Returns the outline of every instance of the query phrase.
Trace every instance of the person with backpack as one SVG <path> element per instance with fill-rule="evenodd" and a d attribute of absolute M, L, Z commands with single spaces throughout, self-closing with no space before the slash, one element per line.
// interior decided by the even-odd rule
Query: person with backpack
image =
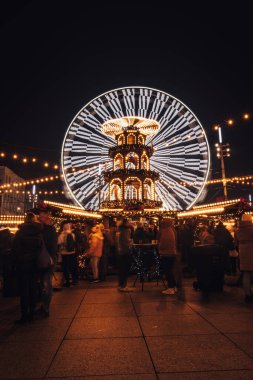
<path fill-rule="evenodd" d="M 19 226 L 19 229 L 16 233 L 13 243 L 13 253 L 15 265 L 18 273 L 20 294 L 21 318 L 15 321 L 15 324 L 24 324 L 33 321 L 36 302 L 38 274 L 37 263 L 39 255 L 43 245 L 41 224 L 36 222 L 36 216 L 32 213 L 27 213 L 24 223 Z"/>
<path fill-rule="evenodd" d="M 71 225 L 68 223 L 63 224 L 63 229 L 58 238 L 58 242 L 59 252 L 62 257 L 62 268 L 65 281 L 63 285 L 65 287 L 70 287 L 70 274 L 72 278 L 72 285 L 76 285 L 78 282 L 78 274 L 77 265 L 76 261 L 77 259 L 76 255 L 75 236 L 71 229 Z"/>

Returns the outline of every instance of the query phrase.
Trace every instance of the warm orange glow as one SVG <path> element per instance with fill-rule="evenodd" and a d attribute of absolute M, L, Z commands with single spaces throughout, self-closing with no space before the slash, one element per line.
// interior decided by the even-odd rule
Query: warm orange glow
<path fill-rule="evenodd" d="M 5 153 L 1 153 L 0 155 L 1 157 L 5 157 Z"/>
<path fill-rule="evenodd" d="M 216 132 L 219 128 L 219 125 L 214 125 L 214 127 L 213 127 Z"/>
<path fill-rule="evenodd" d="M 28 159 L 26 158 L 24 158 L 22 159 L 23 163 L 27 163 L 28 161 Z"/>
<path fill-rule="evenodd" d="M 45 162 L 44 165 L 44 167 L 49 167 L 49 163 L 47 162 Z"/>
<path fill-rule="evenodd" d="M 233 125 L 234 124 L 234 120 L 233 119 L 229 119 L 227 122 L 228 125 Z"/>
<path fill-rule="evenodd" d="M 36 158 L 32 158 L 32 162 L 36 162 Z"/>
<path fill-rule="evenodd" d="M 247 113 L 246 112 L 243 116 L 243 120 L 244 119 L 246 120 L 250 118 L 250 115 Z"/>
<path fill-rule="evenodd" d="M 17 153 L 16 155 L 15 153 L 13 156 L 13 159 L 17 159 L 18 157 Z"/>

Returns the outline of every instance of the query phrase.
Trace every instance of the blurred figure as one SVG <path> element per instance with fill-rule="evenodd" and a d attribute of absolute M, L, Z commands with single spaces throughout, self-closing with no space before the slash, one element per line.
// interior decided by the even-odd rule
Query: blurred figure
<path fill-rule="evenodd" d="M 168 288 L 161 293 L 171 295 L 175 294 L 177 290 L 176 287 L 176 283 L 173 272 L 176 258 L 176 233 L 174 228 L 172 219 L 162 220 L 158 236 L 158 248 L 161 259 L 161 267 L 166 277 L 167 285 Z"/>
<path fill-rule="evenodd" d="M 38 219 L 41 224 L 42 230 L 42 234 L 46 249 L 51 257 L 54 264 L 50 267 L 46 269 L 41 270 L 40 275 L 40 279 L 41 289 L 42 293 L 41 298 L 42 303 L 39 311 L 42 317 L 49 317 L 49 309 L 52 297 L 52 281 L 55 267 L 57 259 L 57 243 L 58 237 L 55 228 L 51 224 L 51 215 L 49 211 L 45 210 L 39 210 L 39 215 Z"/>
<path fill-rule="evenodd" d="M 13 242 L 13 254 L 18 274 L 20 294 L 21 318 L 14 323 L 19 324 L 23 324 L 32 321 L 34 318 L 34 314 L 36 302 L 38 273 L 37 268 L 37 262 L 39 254 L 42 249 L 42 228 L 40 224 L 36 222 L 36 216 L 32 213 L 28 213 L 23 224 L 20 225 Z"/>
<path fill-rule="evenodd" d="M 118 290 L 124 292 L 128 292 L 133 290 L 126 286 L 131 265 L 130 247 L 132 242 L 132 228 L 128 223 L 127 219 L 123 219 L 122 223 L 119 226 L 118 231 L 116 237 L 117 257 L 118 271 L 118 279 L 119 285 Z"/>
<path fill-rule="evenodd" d="M 69 223 L 65 223 L 63 226 L 63 229 L 58 238 L 58 242 L 59 252 L 62 258 L 62 268 L 65 281 L 63 285 L 65 287 L 70 287 L 70 274 L 72 278 L 72 284 L 75 285 L 78 283 L 78 279 L 77 260 L 76 251 L 75 236 L 73 232 Z"/>
<path fill-rule="evenodd" d="M 186 221 L 183 225 L 178 226 L 179 234 L 178 238 L 179 242 L 179 247 L 181 251 L 182 258 L 182 262 L 184 263 L 186 267 L 185 268 L 186 272 L 192 272 L 190 261 L 191 250 L 194 244 L 194 227 L 190 221 Z"/>
<path fill-rule="evenodd" d="M 102 233 L 101 230 L 100 225 L 95 225 L 97 226 L 92 227 L 91 232 L 89 239 L 89 245 L 88 254 L 90 257 L 90 262 L 92 270 L 93 276 L 93 280 L 91 280 L 91 283 L 95 283 L 99 282 L 99 262 L 101 258 L 102 254 L 103 246 L 103 242 L 104 238 Z"/>
<path fill-rule="evenodd" d="M 245 294 L 245 302 L 253 302 L 253 295 L 251 287 L 251 283 L 253 275 L 253 228 L 252 219 L 251 215 L 247 214 L 243 214 L 239 226 L 238 230 L 236 231 L 235 238 L 236 244 L 239 249 L 240 269 L 243 273 L 243 277 L 242 281 L 243 287 Z"/>
<path fill-rule="evenodd" d="M 236 272 L 236 259 L 232 257 L 230 259 L 229 255 L 229 251 L 234 249 L 233 238 L 229 231 L 226 228 L 222 222 L 220 221 L 217 226 L 214 230 L 214 236 L 215 244 L 217 244 L 221 246 L 223 250 L 225 256 L 226 262 L 226 271 L 230 274 L 235 274 Z"/>
<path fill-rule="evenodd" d="M 12 244 L 14 236 L 10 231 L 8 228 L 2 227 L 4 228 L 0 228 L 0 279 L 1 285 L 0 283 L 0 288 L 3 288 L 3 296 L 7 296 L 11 294 L 13 289 L 13 276 L 13 265 L 11 252 Z M 12 279 L 9 278 L 12 276 Z"/>
<path fill-rule="evenodd" d="M 100 226 L 101 232 L 103 236 L 104 240 L 103 241 L 103 245 L 102 254 L 101 258 L 99 262 L 99 280 L 101 281 L 105 281 L 106 279 L 108 262 L 108 258 L 110 250 L 111 239 L 110 238 L 110 234 L 109 230 L 105 228 L 105 227 L 101 222 Z"/>
<path fill-rule="evenodd" d="M 135 231 L 134 230 L 133 239 L 134 243 L 139 244 L 144 243 L 144 241 L 146 236 L 144 228 L 142 223 L 140 222 L 138 222 L 137 225 L 137 227 Z"/>
<path fill-rule="evenodd" d="M 211 232 L 208 225 L 204 225 L 201 229 L 199 236 L 200 244 L 203 245 L 213 244 L 215 243 L 214 236 Z"/>

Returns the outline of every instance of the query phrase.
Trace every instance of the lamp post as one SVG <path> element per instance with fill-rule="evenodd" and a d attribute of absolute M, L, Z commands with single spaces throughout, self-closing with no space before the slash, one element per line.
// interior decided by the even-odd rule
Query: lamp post
<path fill-rule="evenodd" d="M 215 144 L 217 158 L 221 160 L 221 171 L 223 186 L 224 199 L 225 201 L 228 199 L 227 186 L 225 168 L 225 163 L 224 158 L 226 157 L 230 157 L 230 147 L 228 143 L 226 144 L 223 143 L 222 134 L 222 130 L 221 125 L 217 125 L 213 128 L 218 132 L 218 143 Z M 230 125 L 233 123 L 231 119 Z"/>

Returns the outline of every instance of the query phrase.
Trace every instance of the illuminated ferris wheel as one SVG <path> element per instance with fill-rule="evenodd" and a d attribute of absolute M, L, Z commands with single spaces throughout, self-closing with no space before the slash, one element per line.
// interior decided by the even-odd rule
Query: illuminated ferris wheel
<path fill-rule="evenodd" d="M 69 126 L 65 136 L 62 148 L 62 167 L 64 179 L 70 194 L 74 201 L 85 209 L 98 210 L 100 206 L 100 202 L 105 200 L 108 192 L 108 184 L 103 181 L 103 173 L 113 169 L 113 163 L 109 156 L 108 152 L 116 143 L 110 134 L 105 134 L 102 126 L 108 121 L 135 117 L 150 120 L 155 120 L 160 126 L 156 133 L 148 136 L 146 144 L 152 147 L 154 153 L 150 159 L 150 169 L 159 171 L 159 179 L 156 185 L 156 199 L 162 201 L 164 210 L 183 210 L 191 208 L 197 201 L 204 189 L 209 172 L 210 162 L 210 154 L 206 134 L 200 122 L 190 109 L 178 99 L 162 91 L 144 87 L 126 87 L 109 91 L 97 97 L 82 108 L 74 118 Z"/>

